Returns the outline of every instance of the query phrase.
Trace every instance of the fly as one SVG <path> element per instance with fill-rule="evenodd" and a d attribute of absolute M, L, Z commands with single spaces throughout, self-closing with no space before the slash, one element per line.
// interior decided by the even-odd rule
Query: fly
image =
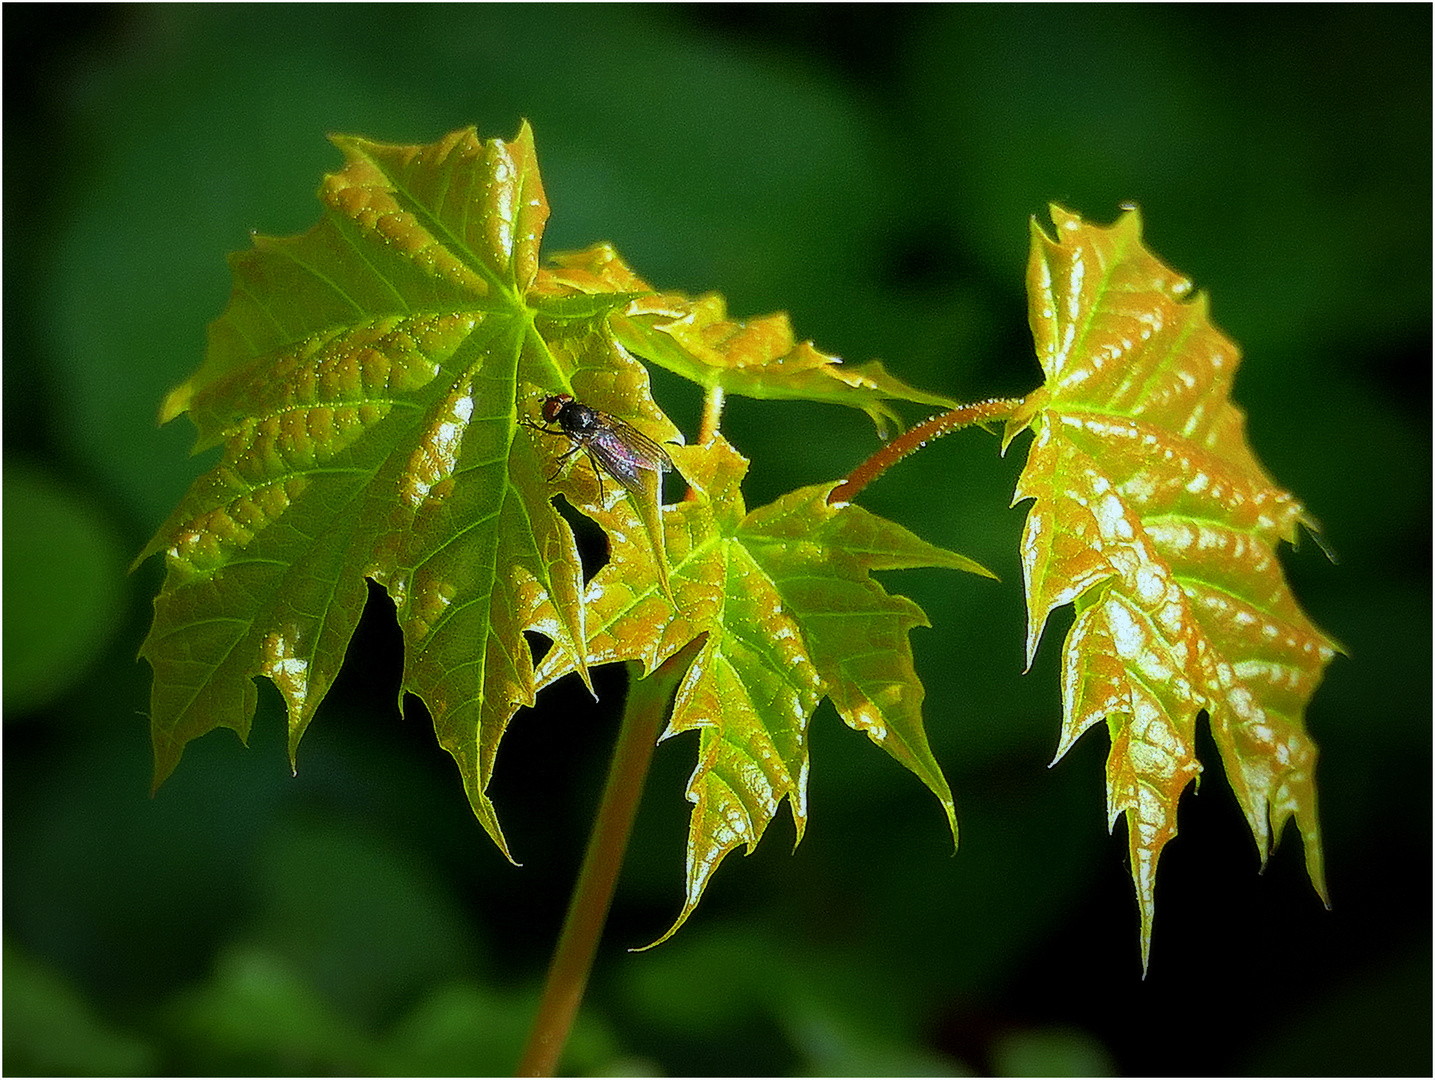
<path fill-rule="evenodd" d="M 583 451 L 594 464 L 602 497 L 602 474 L 606 472 L 630 492 L 639 496 L 646 494 L 642 478 L 642 471 L 654 472 L 660 482 L 662 473 L 673 470 L 672 461 L 663 448 L 619 418 L 578 402 L 570 394 L 558 394 L 545 397 L 541 411 L 544 425 L 525 419 L 527 425 L 545 433 L 566 435 L 573 446 L 557 460 L 560 472 L 564 462 Z"/>

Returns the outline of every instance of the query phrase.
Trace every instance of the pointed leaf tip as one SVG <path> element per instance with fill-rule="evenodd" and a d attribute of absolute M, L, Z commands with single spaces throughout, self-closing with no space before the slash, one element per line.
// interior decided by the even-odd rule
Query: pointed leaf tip
<path fill-rule="evenodd" d="M 678 692 L 664 739 L 687 732 L 698 733 L 697 764 L 686 790 L 691 809 L 683 907 L 670 929 L 647 948 L 669 939 L 694 912 L 714 871 L 738 846 L 752 851 L 786 800 L 799 843 L 807 819 L 808 723 L 822 695 L 830 697 L 842 719 L 915 774 L 938 798 L 955 844 L 958 836 L 954 800 L 922 727 L 923 690 L 912 665 L 909 632 L 929 622 L 912 601 L 888 594 L 872 577 L 872 571 L 933 566 L 972 571 L 976 565 L 858 507 L 827 504 L 831 483 L 802 489 L 748 513 L 739 488 L 747 464 L 719 435 L 706 445 L 669 447 L 696 497 L 663 509 L 663 525 L 677 606 L 664 601 L 642 545 L 622 545 L 588 585 L 588 656 L 591 663 L 640 659 L 650 671 L 686 641 L 707 635 Z M 611 532 L 630 535 L 639 530 L 630 499 L 611 499 L 595 519 Z M 569 670 L 563 660 L 541 664 L 538 679 L 545 684 Z"/>
<path fill-rule="evenodd" d="M 1310 622 L 1291 596 L 1273 549 L 1307 517 L 1299 502 L 1272 482 L 1246 443 L 1243 415 L 1228 397 L 1240 351 L 1209 322 L 1206 298 L 1142 246 L 1139 212 L 1131 208 L 1109 229 L 1086 224 L 1074 213 L 1052 206 L 1053 237 L 1033 223 L 1028 279 L 1032 332 L 1046 381 L 1008 426 L 1008 438 L 1028 425 L 1035 433 L 1013 502 L 1034 498 L 1021 539 L 1028 612 L 1027 668 L 1052 610 L 1072 602 L 1078 611 L 1063 648 L 1063 725 L 1057 758 L 1088 728 L 1105 719 L 1113 738 L 1107 772 L 1109 820 L 1125 815 L 1130 834 L 1132 874 L 1141 908 L 1143 972 L 1149 955 L 1156 865 L 1162 848 L 1175 834 L 1176 803 L 1201 770 L 1195 756 L 1195 717 L 1205 710 L 1227 774 L 1263 857 L 1286 821 L 1293 817 L 1304 839 L 1312 884 L 1324 895 L 1314 782 L 1315 747 L 1304 728 L 1304 710 L 1337 646 Z"/>
<path fill-rule="evenodd" d="M 416 694 L 428 706 L 439 742 L 456 760 L 477 818 L 512 862 L 487 789 L 508 719 L 535 691 L 527 631 L 545 633 L 588 682 L 580 564 L 572 532 L 551 503 L 555 491 L 516 422 L 520 389 L 568 384 L 579 370 L 627 395 L 646 398 L 646 378 L 591 319 L 538 317 L 527 302 L 548 209 L 527 124 L 514 141 L 482 140 L 469 128 L 424 146 L 388 145 L 350 136 L 333 136 L 346 160 L 320 187 L 323 219 L 300 237 L 253 236 L 253 246 L 230 257 L 235 290 L 211 329 L 204 364 L 164 400 L 161 420 L 189 413 L 203 446 L 223 446 L 221 463 L 193 487 L 141 556 L 164 552 L 168 571 L 142 655 L 156 670 L 150 712 L 158 784 L 172 771 L 186 742 L 222 725 L 245 735 L 255 708 L 255 676 L 266 676 L 280 688 L 289 712 L 290 757 L 338 671 L 373 579 L 392 596 L 405 639 L 404 693 Z"/>

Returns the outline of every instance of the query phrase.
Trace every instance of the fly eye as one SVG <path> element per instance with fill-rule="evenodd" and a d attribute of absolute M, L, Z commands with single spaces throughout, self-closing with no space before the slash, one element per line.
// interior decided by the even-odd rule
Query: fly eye
<path fill-rule="evenodd" d="M 551 423 L 557 420 L 566 405 L 573 400 L 570 395 L 560 394 L 547 397 L 542 406 L 542 415 L 545 421 Z"/>

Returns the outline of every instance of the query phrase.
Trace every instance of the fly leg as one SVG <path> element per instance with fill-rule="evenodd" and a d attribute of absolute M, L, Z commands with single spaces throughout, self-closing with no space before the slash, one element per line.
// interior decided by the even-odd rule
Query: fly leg
<path fill-rule="evenodd" d="M 555 430 L 524 418 L 525 425 L 542 432 L 553 435 L 562 435 L 571 441 L 571 448 L 557 458 L 555 471 L 547 478 L 550 483 L 563 473 L 567 462 L 580 452 L 585 452 L 593 469 L 599 488 L 599 501 L 600 505 L 605 501 L 605 494 L 602 476 L 602 468 L 590 449 L 584 442 L 576 440 L 567 432 L 561 429 Z"/>

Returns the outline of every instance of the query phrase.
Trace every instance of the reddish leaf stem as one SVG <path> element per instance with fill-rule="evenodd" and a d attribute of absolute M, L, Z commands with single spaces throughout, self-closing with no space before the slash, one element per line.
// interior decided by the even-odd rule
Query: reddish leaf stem
<path fill-rule="evenodd" d="M 725 401 L 725 393 L 721 387 L 710 387 L 706 393 L 704 399 L 704 407 L 698 439 L 698 445 L 706 445 L 718 431 L 722 412 Z"/>
<path fill-rule="evenodd" d="M 628 662 L 629 687 L 621 725 L 602 798 L 581 869 L 548 974 L 543 996 L 517 1071 L 518 1076 L 553 1076 L 585 991 L 614 891 L 654 748 L 674 691 L 701 643 L 700 637 L 643 680 L 639 663 Z"/>
<path fill-rule="evenodd" d="M 725 393 L 723 389 L 715 386 L 708 389 L 704 397 L 704 404 L 697 441 L 697 445 L 707 445 L 718 432 L 722 413 L 725 402 Z M 698 497 L 698 492 L 689 485 L 684 497 L 685 501 L 695 501 Z"/>
<path fill-rule="evenodd" d="M 1008 419 L 1024 399 L 1010 398 L 989 400 L 959 407 L 931 417 L 886 444 L 858 466 L 828 494 L 827 503 L 849 502 L 869 484 L 902 459 L 912 454 L 934 439 L 971 425 Z"/>

